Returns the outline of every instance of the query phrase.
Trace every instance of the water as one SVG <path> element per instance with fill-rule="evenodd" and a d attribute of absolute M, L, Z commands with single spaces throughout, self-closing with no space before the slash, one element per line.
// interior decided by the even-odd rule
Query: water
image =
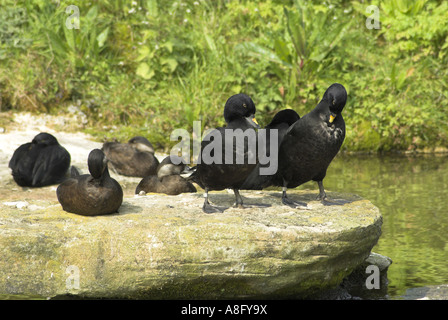
<path fill-rule="evenodd" d="M 388 274 L 389 283 L 388 294 L 390 298 L 398 298 L 406 293 L 406 289 L 432 285 L 448 284 L 448 201 L 447 197 L 448 183 L 448 154 L 441 155 L 419 155 L 415 156 L 397 155 L 377 156 L 367 155 L 363 156 L 343 155 L 336 157 L 327 172 L 327 176 L 324 181 L 325 188 L 329 191 L 355 193 L 373 202 L 380 210 L 383 216 L 382 236 L 372 251 L 390 257 L 394 263 L 389 267 Z M 317 184 L 310 182 L 303 186 L 315 190 L 317 195 Z"/>

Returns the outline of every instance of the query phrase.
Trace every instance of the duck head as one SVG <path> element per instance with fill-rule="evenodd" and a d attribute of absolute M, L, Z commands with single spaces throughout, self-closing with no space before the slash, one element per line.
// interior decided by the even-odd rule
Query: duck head
<path fill-rule="evenodd" d="M 104 152 L 99 149 L 94 149 L 89 153 L 88 160 L 88 165 L 89 171 L 93 178 L 97 179 L 101 178 L 104 172 L 106 171 L 107 167 L 107 157 L 106 159 Z"/>
<path fill-rule="evenodd" d="M 160 179 L 166 176 L 173 175 L 179 175 L 184 173 L 188 173 L 190 168 L 186 165 L 184 160 L 180 157 L 175 155 L 171 155 L 167 157 L 159 164 L 157 171 L 157 175 L 159 179 Z"/>
<path fill-rule="evenodd" d="M 58 143 L 57 139 L 52 135 L 48 133 L 42 132 L 41 132 L 33 138 L 32 143 L 35 144 L 48 145 L 46 146 L 53 145 L 57 145 Z"/>
<path fill-rule="evenodd" d="M 154 154 L 154 149 L 151 143 L 144 137 L 141 136 L 137 136 L 132 138 L 127 142 L 130 144 L 134 146 L 138 151 L 143 152 L 148 152 Z"/>
<path fill-rule="evenodd" d="M 255 114 L 256 110 L 255 105 L 251 98 L 245 94 L 237 94 L 230 97 L 227 101 L 225 105 L 224 112 L 224 117 L 227 124 L 235 120 L 245 119 L 251 127 L 260 128 L 255 118 Z"/>
<path fill-rule="evenodd" d="M 346 103 L 347 99 L 347 93 L 345 88 L 342 84 L 334 83 L 327 89 L 323 97 L 323 100 L 327 101 L 329 105 L 330 112 L 329 119 L 329 123 L 332 123 L 335 119 L 342 111 Z"/>

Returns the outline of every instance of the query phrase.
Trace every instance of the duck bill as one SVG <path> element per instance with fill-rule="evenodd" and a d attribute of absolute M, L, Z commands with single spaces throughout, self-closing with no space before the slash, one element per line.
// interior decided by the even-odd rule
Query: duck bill
<path fill-rule="evenodd" d="M 330 114 L 329 123 L 333 123 L 334 119 L 335 121 L 336 115 L 335 114 Z"/>
<path fill-rule="evenodd" d="M 250 117 L 246 117 L 246 119 L 252 127 L 256 128 L 260 128 L 260 127 L 257 121 L 254 116 L 248 116 Z"/>
<path fill-rule="evenodd" d="M 185 179 L 190 177 L 196 170 L 196 167 L 192 167 L 186 166 L 185 167 L 183 170 L 180 174 L 181 177 L 185 178 Z"/>
<path fill-rule="evenodd" d="M 146 152 L 154 154 L 154 149 L 151 147 L 147 145 L 141 144 L 137 144 L 137 145 L 136 149 L 142 152 Z"/>
<path fill-rule="evenodd" d="M 196 169 L 194 168 L 192 168 L 186 165 L 185 166 L 184 168 L 181 172 L 181 174 L 184 174 L 192 172 L 192 171 Z"/>

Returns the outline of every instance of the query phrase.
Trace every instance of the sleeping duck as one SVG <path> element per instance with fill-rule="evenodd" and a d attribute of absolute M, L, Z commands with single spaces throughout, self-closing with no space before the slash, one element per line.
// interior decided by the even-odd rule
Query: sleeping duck
<path fill-rule="evenodd" d="M 109 162 L 110 169 L 117 173 L 125 176 L 140 177 L 144 177 L 156 174 L 159 162 L 154 153 L 154 149 L 151 143 L 145 138 L 141 136 L 135 136 L 126 143 L 114 142 L 105 142 L 103 145 L 102 150 L 105 154 Z"/>
<path fill-rule="evenodd" d="M 162 193 L 170 195 L 177 195 L 183 193 L 193 193 L 197 191 L 193 184 L 185 179 L 180 175 L 183 173 L 188 173 L 188 167 L 183 162 L 181 158 L 177 156 L 172 155 L 165 158 L 159 165 L 157 171 L 157 175 L 151 175 L 143 178 L 136 188 L 135 193 L 142 195 L 148 193 Z"/>
<path fill-rule="evenodd" d="M 24 144 L 17 148 L 9 162 L 9 166 L 12 170 L 12 177 L 19 186 L 36 187 L 41 187 L 60 183 L 65 179 L 69 169 L 71 160 L 70 154 L 65 148 L 60 145 L 55 137 L 48 133 L 42 132 L 35 136 L 32 142 Z"/>
<path fill-rule="evenodd" d="M 88 166 L 90 174 L 79 175 L 76 170 L 72 170 L 72 177 L 59 185 L 56 191 L 58 200 L 62 206 L 63 210 L 72 213 L 87 216 L 103 215 L 117 213 L 123 201 L 123 191 L 120 185 L 117 181 L 110 177 L 107 164 L 107 160 L 103 152 L 98 149 L 93 149 L 88 156 Z"/>

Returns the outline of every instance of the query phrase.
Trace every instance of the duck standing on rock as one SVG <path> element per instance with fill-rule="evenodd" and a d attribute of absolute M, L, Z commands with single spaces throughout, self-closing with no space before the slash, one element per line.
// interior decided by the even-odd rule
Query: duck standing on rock
<path fill-rule="evenodd" d="M 137 136 L 130 139 L 128 143 L 110 142 L 105 142 L 103 145 L 102 150 L 105 154 L 109 162 L 111 169 L 121 175 L 135 177 L 144 177 L 156 174 L 159 163 L 154 154 L 154 149 L 149 140 L 141 136 Z"/>
<path fill-rule="evenodd" d="M 255 105 L 251 98 L 245 94 L 238 94 L 230 97 L 226 102 L 224 109 L 224 116 L 227 126 L 214 129 L 204 138 L 201 144 L 201 161 L 197 164 L 195 172 L 188 178 L 195 182 L 205 190 L 205 198 L 202 212 L 209 213 L 223 212 L 225 208 L 211 205 L 208 200 L 208 191 L 215 190 L 233 189 L 236 200 L 236 207 L 243 208 L 243 201 L 239 192 L 239 188 L 256 165 L 256 151 L 249 147 L 251 134 L 256 139 L 256 133 L 255 128 L 259 127 L 254 117 L 256 110 Z M 241 134 L 241 137 L 235 137 L 234 134 Z"/>
<path fill-rule="evenodd" d="M 90 174 L 78 175 L 76 171 L 72 171 L 72 177 L 59 185 L 56 191 L 57 197 L 64 210 L 71 213 L 87 216 L 103 215 L 117 213 L 123 201 L 123 191 L 120 185 L 117 181 L 110 177 L 107 164 L 107 160 L 103 152 L 99 149 L 94 149 L 89 153 L 88 160 L 88 166 Z"/>
<path fill-rule="evenodd" d="M 19 186 L 28 187 L 41 187 L 59 183 L 65 179 L 69 169 L 71 160 L 70 154 L 65 148 L 60 145 L 55 137 L 49 133 L 41 132 L 33 138 L 32 142 L 24 144 L 17 148 L 9 162 L 9 166 L 12 170 L 12 175 L 15 181 Z"/>
<path fill-rule="evenodd" d="M 337 205 L 344 204 L 341 202 L 329 200 L 326 195 L 323 184 L 323 180 L 326 175 L 327 169 L 333 159 L 339 151 L 345 138 L 345 123 L 341 113 L 347 101 L 347 92 L 343 85 L 334 82 L 326 91 L 321 101 L 314 109 L 292 125 L 284 137 L 279 149 L 279 174 L 281 177 L 281 181 L 274 181 L 275 185 L 283 187 L 282 203 L 292 207 L 303 207 L 302 203 L 293 201 L 288 198 L 286 192 L 287 188 L 294 188 L 304 183 L 312 180 L 317 182 L 319 187 L 319 192 L 318 199 L 322 201 L 324 205 L 329 205 L 333 204 Z"/>
<path fill-rule="evenodd" d="M 197 191 L 193 184 L 182 177 L 181 174 L 189 172 L 189 168 L 184 163 L 180 157 L 172 155 L 165 158 L 159 165 L 157 171 L 157 175 L 148 176 L 142 179 L 136 188 L 135 194 L 158 193 L 162 193 L 170 195 L 177 195 L 183 193 L 193 193 Z"/>

